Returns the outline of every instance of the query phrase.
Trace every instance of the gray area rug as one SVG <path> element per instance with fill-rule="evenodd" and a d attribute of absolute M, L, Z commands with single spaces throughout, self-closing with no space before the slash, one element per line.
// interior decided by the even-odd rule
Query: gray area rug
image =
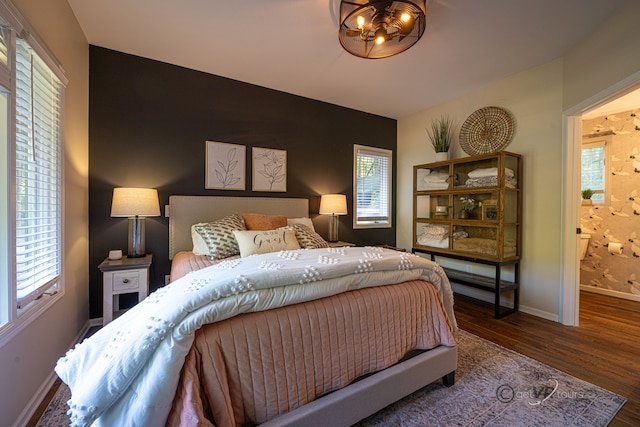
<path fill-rule="evenodd" d="M 448 389 L 439 383 L 432 384 L 395 403 L 359 423 L 358 427 L 387 426 L 420 427 L 439 426 L 607 426 L 626 402 L 626 398 L 571 376 L 464 331 L 459 331 L 457 335 L 458 345 L 458 366 L 455 385 Z M 68 425 L 67 407 L 66 403 L 70 397 L 68 388 L 63 384 L 56 393 L 37 425 L 43 427 L 56 427 Z"/>
<path fill-rule="evenodd" d="M 541 363 L 464 331 L 459 331 L 456 336 L 458 343 L 458 366 L 455 384 L 448 389 L 440 383 L 432 384 L 387 407 L 357 425 L 362 427 L 381 426 L 424 427 L 431 426 L 565 426 L 607 426 L 628 399 L 559 371 Z"/>

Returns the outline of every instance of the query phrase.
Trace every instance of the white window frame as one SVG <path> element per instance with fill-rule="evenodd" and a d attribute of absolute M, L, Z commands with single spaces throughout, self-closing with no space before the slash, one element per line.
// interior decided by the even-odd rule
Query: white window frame
<path fill-rule="evenodd" d="M 22 16 L 8 0 L 1 0 L 0 5 L 0 23 L 10 29 L 10 36 L 8 42 L 8 64 L 0 64 L 0 88 L 7 98 L 7 111 L 0 110 L 6 123 L 2 137 L 7 141 L 2 143 L 3 152 L 0 156 L 0 160 L 6 167 L 7 175 L 0 178 L 0 230 L 5 237 L 0 243 L 0 347 L 10 340 L 55 302 L 64 294 L 64 145 L 62 126 L 64 122 L 64 98 L 65 88 L 68 82 L 61 67 L 55 58 L 39 40 Z M 59 255 L 57 263 L 57 277 L 35 293 L 19 307 L 17 298 L 16 247 L 16 227 L 17 223 L 16 202 L 16 98 L 16 40 L 18 36 L 25 41 L 31 50 L 46 66 L 53 76 L 61 84 L 60 95 L 59 114 L 55 124 L 57 128 L 58 152 L 58 177 L 56 186 L 60 201 L 57 211 L 56 231 L 57 239 L 56 250 Z"/>
<path fill-rule="evenodd" d="M 392 211 L 393 193 L 392 195 L 393 150 L 354 144 L 353 195 L 353 229 L 392 228 Z M 385 159 L 387 167 L 386 174 L 386 182 L 381 183 L 381 192 L 386 190 L 387 198 L 386 202 L 387 214 L 377 218 L 368 217 L 359 206 L 358 164 L 358 158 L 360 155 L 365 156 L 370 156 L 381 157 Z"/>
<path fill-rule="evenodd" d="M 602 165 L 603 169 L 604 183 L 604 191 L 595 193 L 596 194 L 603 194 L 603 200 L 592 200 L 592 205 L 606 205 L 610 204 L 611 190 L 610 179 L 611 173 L 610 169 L 611 159 L 610 155 L 612 138 L 611 134 L 606 136 L 589 138 L 583 138 L 581 149 L 592 148 L 601 146 L 604 147 L 604 164 Z M 583 189 L 581 183 L 581 190 L 585 190 Z"/>

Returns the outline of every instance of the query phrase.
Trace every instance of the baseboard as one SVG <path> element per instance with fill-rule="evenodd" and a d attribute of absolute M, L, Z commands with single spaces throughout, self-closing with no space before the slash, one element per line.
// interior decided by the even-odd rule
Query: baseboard
<path fill-rule="evenodd" d="M 469 287 L 452 281 L 451 286 L 454 292 L 492 304 L 495 302 L 495 295 L 491 292 Z M 520 303 L 519 306 L 519 311 L 559 323 L 559 315 L 527 306 Z M 512 298 L 506 297 L 501 297 L 501 304 L 505 307 L 513 307 L 513 303 Z"/>
<path fill-rule="evenodd" d="M 591 286 L 580 284 L 580 290 L 595 293 L 614 297 L 633 301 L 640 302 L 640 296 L 618 291 L 606 289 L 599 288 Z"/>
<path fill-rule="evenodd" d="M 89 319 L 89 327 L 102 327 L 103 325 L 103 318 L 101 317 L 99 318 L 95 318 Z"/>
<path fill-rule="evenodd" d="M 21 427 L 27 425 L 35 413 L 53 385 L 58 377 L 56 373 L 53 370 L 41 385 L 20 414 L 12 427 Z M 87 321 L 72 342 L 69 348 L 73 348 L 75 344 L 81 341 L 85 336 L 89 330 L 90 326 L 90 321 Z"/>
<path fill-rule="evenodd" d="M 520 304 L 519 311 L 538 317 L 555 322 L 559 322 L 560 320 L 559 314 L 556 314 L 544 311 L 534 308 Z"/>

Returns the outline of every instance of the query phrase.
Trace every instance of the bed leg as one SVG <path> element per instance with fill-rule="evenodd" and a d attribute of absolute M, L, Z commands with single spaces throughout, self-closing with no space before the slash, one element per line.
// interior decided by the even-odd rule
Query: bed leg
<path fill-rule="evenodd" d="M 453 371 L 443 376 L 442 381 L 444 382 L 443 383 L 446 387 L 450 387 L 454 385 L 455 381 L 455 371 Z"/>

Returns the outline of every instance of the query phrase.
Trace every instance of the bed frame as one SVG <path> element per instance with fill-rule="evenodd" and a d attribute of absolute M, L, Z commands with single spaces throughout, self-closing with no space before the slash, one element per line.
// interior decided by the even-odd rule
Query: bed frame
<path fill-rule="evenodd" d="M 454 373 L 457 366 L 457 349 L 453 347 L 439 346 L 381 371 L 262 424 L 266 427 L 299 426 L 350 426 L 408 395 L 433 382 L 442 379 L 444 385 L 448 387 L 454 384 Z M 178 251 L 192 249 L 190 229 L 192 224 L 216 220 L 233 213 L 257 213 L 277 215 L 284 215 L 290 218 L 309 216 L 308 199 L 291 198 L 199 196 L 176 196 L 169 197 L 169 253 L 171 260 Z"/>

